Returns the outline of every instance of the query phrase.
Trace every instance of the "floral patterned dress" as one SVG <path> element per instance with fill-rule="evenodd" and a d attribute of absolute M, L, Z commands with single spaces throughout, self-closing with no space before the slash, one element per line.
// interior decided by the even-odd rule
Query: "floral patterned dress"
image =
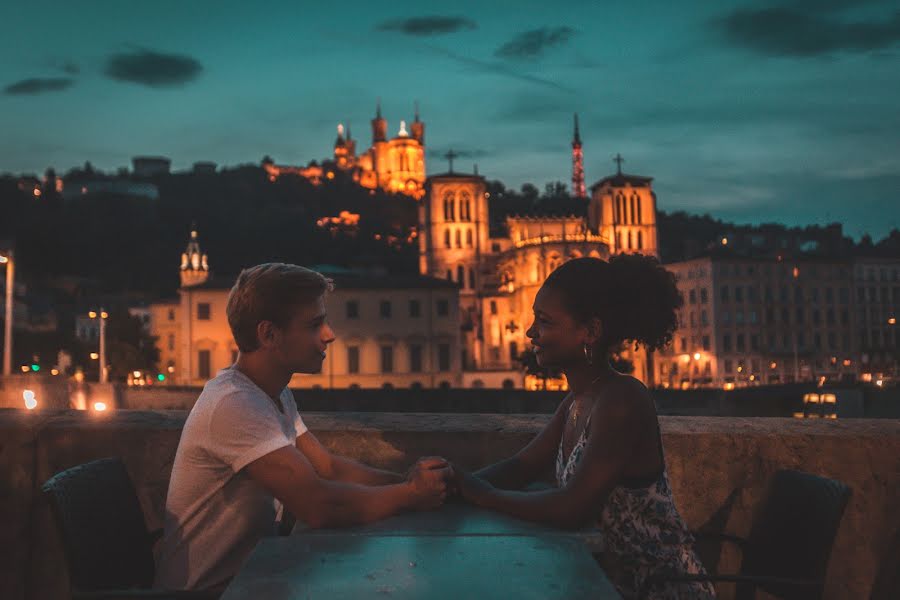
<path fill-rule="evenodd" d="M 598 524 L 602 539 L 602 551 L 598 558 L 607 575 L 625 599 L 637 598 L 645 580 L 650 575 L 670 573 L 679 574 L 702 574 L 705 570 L 692 548 L 693 538 L 675 507 L 665 467 L 659 477 L 647 487 L 632 487 L 620 485 L 613 489 L 602 508 Z M 645 597 L 655 599 L 715 599 L 714 589 L 709 582 L 691 583 L 670 583 L 649 588 Z M 564 456 L 563 443 L 561 439 L 556 464 L 557 485 L 563 488 L 574 474 L 586 448 L 590 427 L 590 417 L 567 460 Z"/>

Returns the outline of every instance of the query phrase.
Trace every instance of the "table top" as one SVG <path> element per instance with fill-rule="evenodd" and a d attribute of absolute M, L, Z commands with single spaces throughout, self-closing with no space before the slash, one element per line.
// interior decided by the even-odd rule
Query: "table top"
<path fill-rule="evenodd" d="M 567 535 L 580 539 L 592 549 L 599 550 L 602 543 L 596 530 L 564 531 L 533 523 L 461 502 L 448 502 L 441 509 L 418 512 L 408 512 L 367 525 L 347 528 L 331 529 L 310 529 L 300 521 L 296 522 L 291 535 L 369 535 L 386 536 L 390 535 L 407 536 L 440 535 L 474 536 L 505 535 L 525 535 L 548 534 Z"/>
<path fill-rule="evenodd" d="M 509 597 L 542 599 L 565 598 L 618 599 L 619 595 L 582 542 L 574 537 L 549 533 L 536 533 L 532 535 L 456 535 L 436 534 L 412 536 L 400 535 L 299 535 L 265 539 L 257 546 L 240 572 L 227 588 L 221 600 L 295 600 L 310 598 L 351 599 L 372 597 L 405 599 L 420 598 L 458 600 L 462 598 Z"/>

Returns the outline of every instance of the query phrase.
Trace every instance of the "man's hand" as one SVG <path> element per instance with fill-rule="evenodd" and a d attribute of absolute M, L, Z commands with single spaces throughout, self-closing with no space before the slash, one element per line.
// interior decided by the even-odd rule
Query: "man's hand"
<path fill-rule="evenodd" d="M 412 492 L 411 507 L 416 510 L 424 510 L 437 508 L 441 506 L 446 498 L 449 484 L 453 478 L 453 472 L 448 462 L 441 458 L 429 457 L 420 459 L 408 472 L 407 480 Z"/>

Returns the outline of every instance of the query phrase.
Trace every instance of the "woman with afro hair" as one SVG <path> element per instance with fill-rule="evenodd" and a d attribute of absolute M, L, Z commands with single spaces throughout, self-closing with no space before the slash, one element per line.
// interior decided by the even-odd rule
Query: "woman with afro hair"
<path fill-rule="evenodd" d="M 677 324 L 677 311 L 682 303 L 673 275 L 664 269 L 655 258 L 641 255 L 620 255 L 608 260 L 581 258 L 568 261 L 551 273 L 537 293 L 533 306 L 534 320 L 527 331 L 539 366 L 558 368 L 565 374 L 570 390 L 545 428 L 518 454 L 472 474 L 454 467 L 459 494 L 473 504 L 546 525 L 568 529 L 598 527 L 603 547 L 597 558 L 624 598 L 715 598 L 711 584 L 698 582 L 648 585 L 654 576 L 705 574 L 703 567 L 692 548 L 693 539 L 674 503 L 667 474 L 657 416 L 651 394 L 639 380 L 616 371 L 610 364 L 610 355 L 628 341 L 654 351 L 669 343 Z M 556 487 L 544 490 L 522 490 L 542 478 L 555 471 Z"/>

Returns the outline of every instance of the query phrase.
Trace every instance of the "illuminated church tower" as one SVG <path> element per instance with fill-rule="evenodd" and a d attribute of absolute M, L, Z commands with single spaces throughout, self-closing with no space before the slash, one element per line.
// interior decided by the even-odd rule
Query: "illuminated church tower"
<path fill-rule="evenodd" d="M 189 287 L 199 285 L 203 283 L 208 279 L 209 273 L 209 267 L 206 253 L 202 253 L 197 239 L 198 235 L 195 227 L 192 227 L 189 243 L 185 251 L 182 255 L 180 270 L 181 287 Z"/>
<path fill-rule="evenodd" d="M 572 143 L 572 160 L 573 164 L 572 183 L 572 192 L 575 197 L 582 198 L 587 198 L 584 175 L 582 144 L 580 136 L 577 113 L 574 116 L 574 135 Z"/>
<path fill-rule="evenodd" d="M 659 255 L 657 236 L 656 213 L 656 196 L 652 188 L 653 177 L 625 174 L 622 170 L 623 158 L 619 154 L 613 159 L 617 164 L 617 173 L 602 179 L 591 187 L 592 194 L 588 210 L 589 229 L 608 240 L 611 255 L 623 253 L 636 253 L 655 256 Z"/>

